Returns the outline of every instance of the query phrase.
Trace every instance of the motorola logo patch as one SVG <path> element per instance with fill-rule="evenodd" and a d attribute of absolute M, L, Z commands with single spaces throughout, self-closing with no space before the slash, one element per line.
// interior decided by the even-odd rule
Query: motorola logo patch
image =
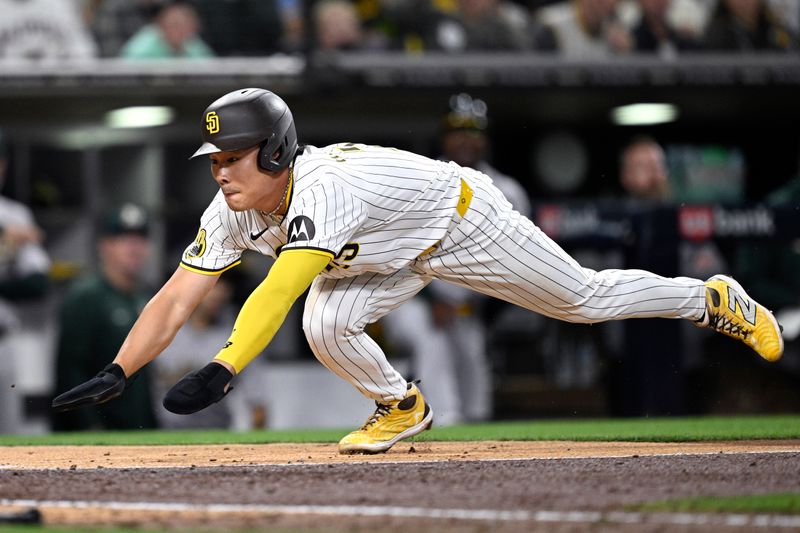
<path fill-rule="evenodd" d="M 299 215 L 290 222 L 288 228 L 288 239 L 287 243 L 292 243 L 298 241 L 309 241 L 314 238 L 315 232 L 315 227 L 311 219 L 303 215 Z"/>

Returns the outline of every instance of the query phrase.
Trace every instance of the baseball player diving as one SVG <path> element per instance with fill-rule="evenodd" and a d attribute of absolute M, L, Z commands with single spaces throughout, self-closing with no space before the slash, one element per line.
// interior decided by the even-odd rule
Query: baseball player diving
<path fill-rule="evenodd" d="M 212 103 L 204 112 L 201 123 L 204 142 L 192 157 L 207 156 L 219 190 L 202 217 L 196 239 L 187 247 L 174 274 L 146 306 L 114 360 L 95 377 L 54 399 L 53 409 L 64 410 L 106 402 L 122 395 L 133 374 L 160 354 L 223 272 L 239 264 L 242 251 L 251 250 L 277 258 L 269 273 L 243 304 L 229 339 L 206 367 L 186 375 L 164 396 L 164 407 L 178 414 L 194 413 L 224 398 L 232 380 L 264 349 L 280 326 L 294 301 L 308 288 L 303 317 L 304 334 L 319 361 L 378 405 L 362 427 L 340 439 L 339 453 L 379 453 L 431 426 L 432 412 L 417 384 L 406 381 L 388 362 L 382 350 L 364 331 L 366 327 L 408 300 L 434 279 L 459 285 L 557 319 L 579 323 L 646 317 L 681 318 L 741 340 L 770 362 L 783 354 L 783 338 L 773 314 L 755 301 L 730 277 L 718 275 L 704 281 L 685 277 L 667 278 L 641 270 L 592 270 L 582 267 L 528 219 L 517 212 L 485 173 L 395 149 L 350 143 L 319 147 L 298 145 L 293 116 L 283 100 L 268 90 L 251 88 L 232 91 Z"/>

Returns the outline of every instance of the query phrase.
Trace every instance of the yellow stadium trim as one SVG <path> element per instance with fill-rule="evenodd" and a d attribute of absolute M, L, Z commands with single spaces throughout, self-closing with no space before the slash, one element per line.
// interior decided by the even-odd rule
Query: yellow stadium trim
<path fill-rule="evenodd" d="M 219 270 L 215 270 L 203 269 L 191 266 L 183 262 L 179 263 L 179 266 L 189 271 L 204 275 L 217 275 L 222 273 L 240 264 L 242 260 L 237 260 L 237 261 Z"/>

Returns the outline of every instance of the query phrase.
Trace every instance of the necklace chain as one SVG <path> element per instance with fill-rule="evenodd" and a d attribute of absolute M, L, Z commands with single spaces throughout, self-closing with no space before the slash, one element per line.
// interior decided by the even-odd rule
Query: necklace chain
<path fill-rule="evenodd" d="M 290 168 L 288 179 L 280 201 L 276 207 L 270 212 L 260 211 L 263 216 L 267 216 L 272 217 L 283 205 L 286 199 L 290 185 L 292 181 L 292 169 Z"/>

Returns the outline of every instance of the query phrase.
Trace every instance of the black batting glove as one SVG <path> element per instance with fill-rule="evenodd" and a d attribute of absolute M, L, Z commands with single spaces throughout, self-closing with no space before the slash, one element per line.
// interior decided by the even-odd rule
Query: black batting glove
<path fill-rule="evenodd" d="M 71 410 L 87 406 L 98 405 L 120 397 L 128 385 L 128 381 L 122 368 L 117 363 L 112 363 L 107 366 L 93 378 L 56 397 L 52 402 L 52 408 L 58 412 Z"/>
<path fill-rule="evenodd" d="M 166 393 L 162 404 L 168 411 L 178 414 L 191 414 L 201 410 L 222 399 L 232 388 L 224 389 L 234 377 L 232 373 L 220 364 L 213 362 L 201 369 L 187 374 Z"/>

